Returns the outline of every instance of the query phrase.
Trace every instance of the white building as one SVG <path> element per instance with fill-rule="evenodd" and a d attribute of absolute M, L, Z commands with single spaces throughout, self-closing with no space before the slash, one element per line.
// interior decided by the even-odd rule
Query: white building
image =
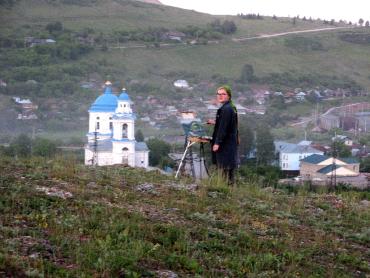
<path fill-rule="evenodd" d="M 183 88 L 188 89 L 189 87 L 189 85 L 187 81 L 185 80 L 177 80 L 174 82 L 174 86 L 178 88 Z"/>
<path fill-rule="evenodd" d="M 312 147 L 306 144 L 296 144 L 279 141 L 274 142 L 275 146 L 275 151 L 279 153 L 279 165 L 282 171 L 300 171 L 300 161 L 305 158 L 311 155 L 316 154 L 323 155 L 323 152 Z"/>
<path fill-rule="evenodd" d="M 148 157 L 149 151 L 145 142 L 136 142 L 134 134 L 135 122 L 136 117 L 131 108 L 132 102 L 124 88 L 118 97 L 112 93 L 111 83 L 107 81 L 104 93 L 95 100 L 89 110 L 89 131 L 87 134 L 88 143 L 85 147 L 85 165 L 105 165 L 122 164 L 134 167 L 148 167 Z"/>

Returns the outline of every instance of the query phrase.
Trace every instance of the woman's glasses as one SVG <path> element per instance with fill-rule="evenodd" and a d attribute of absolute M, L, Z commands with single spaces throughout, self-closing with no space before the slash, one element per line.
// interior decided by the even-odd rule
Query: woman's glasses
<path fill-rule="evenodd" d="M 226 96 L 228 94 L 224 93 L 217 93 L 218 96 Z"/>

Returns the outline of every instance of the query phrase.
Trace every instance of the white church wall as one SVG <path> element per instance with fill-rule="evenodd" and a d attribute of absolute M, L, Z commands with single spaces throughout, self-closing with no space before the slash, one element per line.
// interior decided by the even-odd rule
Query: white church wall
<path fill-rule="evenodd" d="M 122 137 L 123 124 L 127 124 L 127 139 L 132 140 L 134 140 L 134 121 L 132 120 L 125 120 L 124 122 L 121 120 L 114 120 L 113 123 L 113 139 L 118 140 L 124 139 Z"/>
<path fill-rule="evenodd" d="M 99 152 L 96 157 L 97 159 L 97 165 L 101 166 L 106 165 L 112 165 L 113 163 L 112 158 L 112 154 L 109 152 Z M 85 149 L 85 165 L 93 165 L 93 158 L 94 154 L 91 150 L 87 149 Z"/>
<path fill-rule="evenodd" d="M 138 151 L 136 152 L 135 161 L 135 165 L 136 167 L 140 167 L 147 168 L 149 166 L 148 155 L 149 152 L 147 151 Z"/>
<path fill-rule="evenodd" d="M 110 128 L 110 122 L 112 122 L 112 118 L 113 114 L 112 112 L 90 112 L 89 125 L 89 132 L 91 133 L 96 131 L 100 133 L 101 134 L 108 134 L 112 132 Z M 97 123 L 99 123 L 99 127 L 98 128 Z"/>

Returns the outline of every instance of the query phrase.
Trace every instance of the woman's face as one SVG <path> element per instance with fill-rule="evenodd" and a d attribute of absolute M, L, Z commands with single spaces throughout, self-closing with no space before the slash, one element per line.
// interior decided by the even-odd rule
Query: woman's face
<path fill-rule="evenodd" d="M 219 89 L 217 92 L 217 101 L 221 103 L 224 103 L 230 100 L 230 98 L 225 89 Z"/>

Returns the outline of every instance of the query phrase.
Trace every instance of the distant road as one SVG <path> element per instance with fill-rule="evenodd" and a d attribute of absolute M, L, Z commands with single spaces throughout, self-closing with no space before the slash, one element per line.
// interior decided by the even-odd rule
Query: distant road
<path fill-rule="evenodd" d="M 272 34 L 263 34 L 256 36 L 250 37 L 232 38 L 231 41 L 236 42 L 240 42 L 250 40 L 252 40 L 270 38 L 284 36 L 294 34 L 304 33 L 321 32 L 336 30 L 341 29 L 346 29 L 361 28 L 357 26 L 346 26 L 344 27 L 334 27 L 322 28 L 314 29 L 302 30 L 285 32 Z M 121 46 L 113 46 L 108 48 L 113 49 L 127 49 L 142 48 L 146 48 L 149 46 L 147 45 L 141 44 L 143 45 Z M 158 45 L 160 46 L 158 47 L 167 47 L 180 46 L 187 45 L 187 43 L 163 43 Z M 217 44 L 220 42 L 218 41 L 214 40 L 212 41 L 208 41 L 208 44 Z M 150 46 L 151 48 L 154 46 Z"/>
<path fill-rule="evenodd" d="M 356 26 L 347 26 L 343 27 L 330 27 L 326 28 L 312 29 L 296 31 L 292 31 L 279 33 L 271 34 L 263 34 L 256 36 L 252 37 L 232 38 L 232 41 L 239 42 L 248 40 L 261 39 L 275 37 L 284 36 L 292 34 L 307 33 L 316 32 L 320 32 L 333 30 L 344 29 L 359 28 Z"/>

